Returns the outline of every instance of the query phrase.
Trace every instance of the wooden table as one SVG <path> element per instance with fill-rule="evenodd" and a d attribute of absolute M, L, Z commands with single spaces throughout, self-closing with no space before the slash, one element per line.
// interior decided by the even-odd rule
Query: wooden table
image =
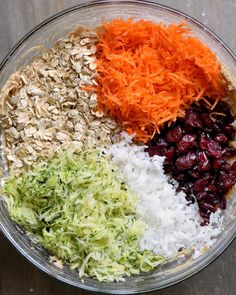
<path fill-rule="evenodd" d="M 0 233 L 0 295 L 25 295 L 29 294 L 38 295 L 51 295 L 55 294 L 59 295 L 63 294 L 70 295 L 74 294 L 81 295 L 90 293 L 63 284 L 38 270 L 22 257 L 4 237 Z M 82 2 L 77 0 L 0 0 L 0 61 L 4 57 L 13 45 L 26 33 L 39 23 L 55 13 L 63 9 Z M 228 249 L 214 262 L 202 271 L 189 279 L 176 285 L 160 291 L 154 292 L 151 294 L 166 295 L 231 295 L 236 294 L 236 240 Z M 178 9 L 194 17 L 209 27 L 221 37 L 229 46 L 236 53 L 236 0 L 184 0 L 180 1 L 176 0 L 159 0 L 158 2 Z"/>

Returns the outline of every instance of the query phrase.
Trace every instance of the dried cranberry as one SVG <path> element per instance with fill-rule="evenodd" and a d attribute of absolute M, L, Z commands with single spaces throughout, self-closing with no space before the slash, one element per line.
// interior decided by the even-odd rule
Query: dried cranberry
<path fill-rule="evenodd" d="M 178 173 L 175 175 L 173 175 L 175 180 L 176 180 L 180 183 L 186 182 L 188 179 L 188 175 L 184 173 Z"/>
<path fill-rule="evenodd" d="M 220 103 L 219 101 L 214 110 L 214 111 L 218 112 L 223 113 L 226 115 L 231 115 L 230 107 L 229 107 L 228 103 L 224 101 L 220 101 Z M 223 119 L 223 117 L 219 117 L 222 119 Z"/>
<path fill-rule="evenodd" d="M 200 224 L 202 226 L 207 226 L 209 224 L 210 220 L 210 216 L 207 215 L 207 218 L 204 218 L 201 214 L 200 212 L 200 216 L 202 217 L 202 220 Z"/>
<path fill-rule="evenodd" d="M 213 127 L 213 132 L 216 133 L 221 133 L 223 131 L 220 123 L 219 122 L 215 122 L 214 124 L 213 122 L 212 129 Z"/>
<path fill-rule="evenodd" d="M 228 140 L 227 136 L 224 134 L 220 133 L 216 135 L 214 139 L 216 142 L 221 143 L 227 142 Z"/>
<path fill-rule="evenodd" d="M 216 170 L 220 169 L 223 164 L 225 163 L 225 159 L 220 158 L 216 158 L 215 160 L 214 158 L 213 164 L 213 168 Z"/>
<path fill-rule="evenodd" d="M 198 167 L 199 171 L 207 171 L 211 169 L 211 165 L 209 160 L 205 152 L 204 151 L 200 151 L 198 154 Z"/>
<path fill-rule="evenodd" d="M 234 174 L 235 173 L 229 173 L 221 175 L 220 176 L 218 180 L 218 188 L 221 192 L 226 193 L 231 189 L 236 182 L 236 178 Z"/>
<path fill-rule="evenodd" d="M 198 167 L 195 167 L 195 168 L 188 171 L 188 174 L 197 179 L 200 178 L 200 174 L 198 170 L 196 168 Z"/>
<path fill-rule="evenodd" d="M 188 151 L 193 148 L 196 144 L 196 135 L 191 134 L 188 134 L 184 135 L 177 145 L 177 149 L 181 152 L 183 152 L 183 153 Z"/>
<path fill-rule="evenodd" d="M 183 191 L 188 195 L 192 194 L 192 190 L 193 184 L 190 182 L 185 183 L 184 185 L 180 185 L 178 188 L 178 190 L 182 190 Z"/>
<path fill-rule="evenodd" d="M 173 147 L 169 147 L 171 148 L 165 148 L 163 151 L 162 155 L 166 157 L 165 162 L 167 163 L 171 163 L 172 161 L 172 159 L 175 154 L 175 148 Z"/>
<path fill-rule="evenodd" d="M 204 179 L 208 181 L 209 182 L 213 180 L 213 176 L 209 173 L 205 173 L 204 175 Z"/>
<path fill-rule="evenodd" d="M 209 224 L 210 214 L 210 212 L 206 212 L 208 211 L 203 209 L 205 209 L 202 205 L 202 208 L 199 204 L 199 210 L 200 208 L 199 212 L 201 217 L 202 217 L 203 221 L 201 223 L 202 226 Z"/>
<path fill-rule="evenodd" d="M 225 195 L 233 186 L 236 182 L 236 161 L 232 164 L 227 163 L 227 158 L 236 155 L 236 149 L 231 146 L 229 141 L 235 138 L 236 130 L 231 124 L 233 121 L 233 117 L 230 112 L 230 109 L 226 102 L 219 101 L 214 110 L 215 113 L 222 113 L 223 115 L 214 115 L 214 122 L 210 117 L 211 111 L 207 105 L 205 105 L 203 101 L 199 101 L 199 105 L 193 105 L 186 113 L 185 118 L 177 119 L 174 125 L 153 138 L 150 142 L 148 150 L 150 155 L 159 154 L 157 155 L 166 156 L 164 167 L 164 171 L 173 177 L 179 183 L 178 190 L 184 191 L 189 205 L 196 199 L 198 203 L 200 216 L 202 217 L 202 225 L 209 224 L 210 212 L 215 212 L 217 208 L 225 209 L 226 205 Z M 211 104 L 215 103 L 213 99 L 207 98 Z"/>
<path fill-rule="evenodd" d="M 169 130 L 166 134 L 165 138 L 167 142 L 172 143 L 178 143 L 181 139 L 183 135 L 183 132 L 180 126 L 178 126 L 174 127 L 175 128 Z"/>
<path fill-rule="evenodd" d="M 185 124 L 191 126 L 191 127 L 202 128 L 202 123 L 200 118 L 198 114 L 198 113 L 195 112 L 190 109 L 191 110 L 187 111 L 185 118 Z"/>
<path fill-rule="evenodd" d="M 217 186 L 214 180 L 213 182 L 209 184 L 207 188 L 208 192 L 215 193 L 217 193 L 218 189 L 217 190 Z"/>
<path fill-rule="evenodd" d="M 145 151 L 150 155 L 148 156 L 153 157 L 155 155 L 160 155 L 160 153 L 156 147 L 153 147 L 151 146 L 145 149 Z"/>
<path fill-rule="evenodd" d="M 172 165 L 167 163 L 164 163 L 164 167 L 163 165 L 164 169 L 165 174 L 172 174 Z"/>
<path fill-rule="evenodd" d="M 231 166 L 231 171 L 236 172 L 236 161 L 234 161 Z"/>
<path fill-rule="evenodd" d="M 209 114 L 205 113 L 201 113 L 200 116 L 202 121 L 205 128 L 207 127 L 212 129 L 213 127 L 214 129 L 214 122 L 210 119 Z"/>
<path fill-rule="evenodd" d="M 209 155 L 215 158 L 218 158 L 222 156 L 222 150 L 220 145 L 216 141 L 210 140 L 207 144 L 207 151 Z"/>
<path fill-rule="evenodd" d="M 168 145 L 166 141 L 162 139 L 160 139 L 155 145 L 147 147 L 145 150 L 147 153 L 148 151 L 149 156 L 151 157 L 155 155 L 163 156 L 164 151 L 167 146 Z"/>
<path fill-rule="evenodd" d="M 225 157 L 232 157 L 236 155 L 236 149 L 233 147 L 227 147 L 223 149 L 223 152 L 222 152 Z"/>
<path fill-rule="evenodd" d="M 232 125 L 228 125 L 224 127 L 224 130 L 227 134 L 230 140 L 234 140 L 236 137 L 236 130 Z"/>
<path fill-rule="evenodd" d="M 235 132 L 235 128 L 231 125 L 226 125 L 224 129 L 225 131 L 231 134 L 234 134 Z"/>
<path fill-rule="evenodd" d="M 221 169 L 224 171 L 229 172 L 231 169 L 231 165 L 227 162 L 226 161 L 222 164 Z"/>
<path fill-rule="evenodd" d="M 203 208 L 208 211 L 208 210 L 212 212 L 216 212 L 217 208 L 215 207 L 216 206 L 204 201 L 200 201 L 200 205 L 202 209 Z"/>
<path fill-rule="evenodd" d="M 226 208 L 226 201 L 224 197 L 223 197 L 221 201 L 219 201 L 221 202 L 217 204 L 217 208 L 218 207 L 223 210 L 227 209 Z"/>
<path fill-rule="evenodd" d="M 214 201 L 216 197 L 217 196 L 213 193 L 208 191 L 206 196 L 204 200 L 205 202 L 215 204 Z"/>
<path fill-rule="evenodd" d="M 203 132 L 202 132 L 200 136 L 199 147 L 204 150 L 207 149 L 208 143 L 210 139 L 209 135 L 208 135 Z"/>
<path fill-rule="evenodd" d="M 180 170 L 184 170 L 189 169 L 192 167 L 195 162 L 196 158 L 196 154 L 192 152 L 189 152 L 188 154 L 178 158 L 175 163 L 176 167 Z"/>
<path fill-rule="evenodd" d="M 206 188 L 208 185 L 208 181 L 203 179 L 199 179 L 195 181 L 193 185 L 193 190 L 196 192 L 204 192 Z"/>
<path fill-rule="evenodd" d="M 203 191 L 201 192 L 197 192 L 196 195 L 197 200 L 200 201 L 204 199 L 206 199 L 207 195 L 207 192 Z"/>
<path fill-rule="evenodd" d="M 191 195 L 187 195 L 186 198 L 187 201 L 189 202 L 188 205 L 195 203 L 195 198 Z"/>
<path fill-rule="evenodd" d="M 215 195 L 212 197 L 212 201 L 215 205 L 219 206 L 217 205 L 220 204 L 222 202 L 222 198 L 218 197 L 220 196 Z"/>

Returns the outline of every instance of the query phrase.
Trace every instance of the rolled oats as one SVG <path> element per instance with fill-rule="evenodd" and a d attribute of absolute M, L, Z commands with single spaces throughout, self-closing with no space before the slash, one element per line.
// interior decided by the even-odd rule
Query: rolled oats
<path fill-rule="evenodd" d="M 23 169 L 33 165 L 38 160 L 52 156 L 59 149 L 64 149 L 74 145 L 80 150 L 101 146 L 110 145 L 115 134 L 120 132 L 120 127 L 103 113 L 97 111 L 97 96 L 95 92 L 83 89 L 84 86 L 97 85 L 96 78 L 97 74 L 95 58 L 97 37 L 95 32 L 80 27 L 67 38 L 60 40 L 50 49 L 20 71 L 13 73 L 5 84 L 0 93 L 0 103 L 1 113 L 4 117 L 3 122 L 5 145 L 5 152 L 10 168 L 10 172 L 19 174 Z"/>

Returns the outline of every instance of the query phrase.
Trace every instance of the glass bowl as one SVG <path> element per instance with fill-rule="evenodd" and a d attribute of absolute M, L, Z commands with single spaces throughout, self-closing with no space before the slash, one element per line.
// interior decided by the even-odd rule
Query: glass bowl
<path fill-rule="evenodd" d="M 179 22 L 183 20 L 192 28 L 194 34 L 216 53 L 222 64 L 229 69 L 233 79 L 236 80 L 236 57 L 226 45 L 216 35 L 203 25 L 192 18 L 176 10 L 148 1 L 105 1 L 87 1 L 86 3 L 73 7 L 55 15 L 45 21 L 36 27 L 21 40 L 17 44 L 6 57 L 0 65 L 0 88 L 4 85 L 10 74 L 29 62 L 46 48 L 51 46 L 58 39 L 64 36 L 79 24 L 87 26 L 94 26 L 98 25 L 104 16 L 107 20 L 119 17 L 125 18 L 132 17 L 167 23 Z M 5 235 L 18 250 L 30 261 L 40 269 L 52 276 L 68 284 L 87 290 L 113 294 L 131 294 L 145 292 L 160 289 L 171 285 L 181 281 L 191 276 L 206 266 L 222 253 L 225 248 L 232 242 L 236 234 L 236 200 L 234 191 L 228 201 L 228 208 L 224 213 L 224 224 L 225 230 L 219 235 L 216 243 L 204 254 L 197 259 L 193 259 L 191 253 L 170 261 L 151 272 L 127 278 L 124 282 L 106 283 L 100 283 L 96 280 L 88 278 L 80 279 L 77 271 L 72 271 L 66 267 L 61 269 L 56 266 L 50 261 L 49 256 L 40 246 L 36 244 L 16 225 L 10 219 L 2 197 L 0 204 L 0 223 L 1 229 Z M 5 176 L 7 172 L 4 156 L 1 147 L 0 151 L 1 157 L 1 165 Z"/>

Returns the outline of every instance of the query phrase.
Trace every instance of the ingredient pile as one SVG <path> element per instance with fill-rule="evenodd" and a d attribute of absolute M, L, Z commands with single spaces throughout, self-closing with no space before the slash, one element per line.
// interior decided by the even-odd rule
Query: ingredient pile
<path fill-rule="evenodd" d="M 93 30 L 83 27 L 77 29 L 27 65 L 10 76 L 0 92 L 0 102 L 3 130 L 3 148 L 10 174 L 2 180 L 2 191 L 10 217 L 41 245 L 61 266 L 77 270 L 80 278 L 92 277 L 105 282 L 125 280 L 125 277 L 149 271 L 173 259 L 183 250 L 192 250 L 193 259 L 199 257 L 216 242 L 218 236 L 224 229 L 222 212 L 227 206 L 228 194 L 236 183 L 235 136 L 234 117 L 230 109 L 232 85 L 224 76 L 220 62 L 212 51 L 191 33 L 190 29 L 183 23 L 166 25 L 143 20 L 138 21 L 115 19 Z"/>

